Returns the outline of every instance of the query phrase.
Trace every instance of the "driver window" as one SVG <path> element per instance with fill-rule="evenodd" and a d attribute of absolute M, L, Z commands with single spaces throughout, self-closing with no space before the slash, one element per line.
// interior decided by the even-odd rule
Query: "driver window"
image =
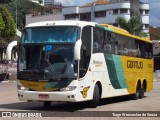
<path fill-rule="evenodd" d="M 82 39 L 81 37 L 82 41 L 81 52 L 80 69 L 80 78 L 84 77 L 88 69 L 91 55 L 91 31 L 92 27 L 91 26 L 87 26 L 83 28 L 82 33 Z"/>

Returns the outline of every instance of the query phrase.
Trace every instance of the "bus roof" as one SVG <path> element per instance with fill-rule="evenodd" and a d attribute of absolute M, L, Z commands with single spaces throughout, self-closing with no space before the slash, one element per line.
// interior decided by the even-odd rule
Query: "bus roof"
<path fill-rule="evenodd" d="M 153 42 L 148 38 L 146 37 L 139 37 L 131 34 L 127 31 L 123 29 L 117 27 L 107 24 L 98 24 L 99 26 L 104 28 L 105 29 L 110 30 L 108 31 L 114 32 L 118 34 L 119 34 L 130 37 L 140 40 L 145 41 L 151 43 Z"/>
<path fill-rule="evenodd" d="M 87 25 L 94 26 L 95 26 L 96 23 L 94 22 L 78 21 L 72 20 L 64 20 L 60 21 L 47 21 L 32 23 L 27 25 L 26 27 L 45 27 L 49 26 L 47 27 L 56 26 L 78 26 L 82 27 Z"/>

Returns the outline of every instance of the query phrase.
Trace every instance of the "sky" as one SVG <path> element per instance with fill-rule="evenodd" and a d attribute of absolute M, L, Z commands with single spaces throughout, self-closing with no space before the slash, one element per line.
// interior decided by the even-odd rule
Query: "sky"
<path fill-rule="evenodd" d="M 150 25 L 154 27 L 160 27 L 160 0 L 140 0 L 140 1 L 149 3 L 150 5 L 150 14 L 149 12 L 150 16 Z M 61 2 L 63 5 L 68 6 L 80 6 L 85 4 L 88 3 L 95 1 L 97 0 L 54 0 L 57 2 Z"/>

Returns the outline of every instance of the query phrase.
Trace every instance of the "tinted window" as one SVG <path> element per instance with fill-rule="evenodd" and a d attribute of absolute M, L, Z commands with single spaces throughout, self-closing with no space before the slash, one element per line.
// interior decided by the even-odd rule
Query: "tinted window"
<path fill-rule="evenodd" d="M 152 44 L 147 42 L 138 40 L 127 36 L 125 36 L 111 32 L 103 30 L 103 29 L 98 28 L 94 28 L 93 43 L 93 51 L 94 53 L 99 52 L 101 52 L 109 54 L 113 54 L 127 56 L 143 58 L 148 58 L 148 59 L 153 57 Z"/>

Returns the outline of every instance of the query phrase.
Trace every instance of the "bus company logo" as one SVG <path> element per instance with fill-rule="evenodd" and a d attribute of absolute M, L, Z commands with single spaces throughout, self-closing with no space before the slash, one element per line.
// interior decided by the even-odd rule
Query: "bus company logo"
<path fill-rule="evenodd" d="M 42 90 L 46 90 L 46 87 L 44 86 L 43 85 Z"/>
<path fill-rule="evenodd" d="M 100 61 L 93 60 L 93 64 L 104 64 L 102 63 L 104 62 Z"/>
<path fill-rule="evenodd" d="M 81 91 L 83 98 L 86 98 L 87 97 L 87 93 L 90 87 L 90 86 L 83 88 L 83 91 Z"/>
<path fill-rule="evenodd" d="M 98 67 L 103 66 L 103 62 L 101 61 L 99 61 L 93 60 L 93 64 L 97 65 L 95 66 Z"/>
<path fill-rule="evenodd" d="M 128 60 L 127 63 L 127 68 L 139 69 L 143 69 L 143 62 L 136 61 Z"/>

